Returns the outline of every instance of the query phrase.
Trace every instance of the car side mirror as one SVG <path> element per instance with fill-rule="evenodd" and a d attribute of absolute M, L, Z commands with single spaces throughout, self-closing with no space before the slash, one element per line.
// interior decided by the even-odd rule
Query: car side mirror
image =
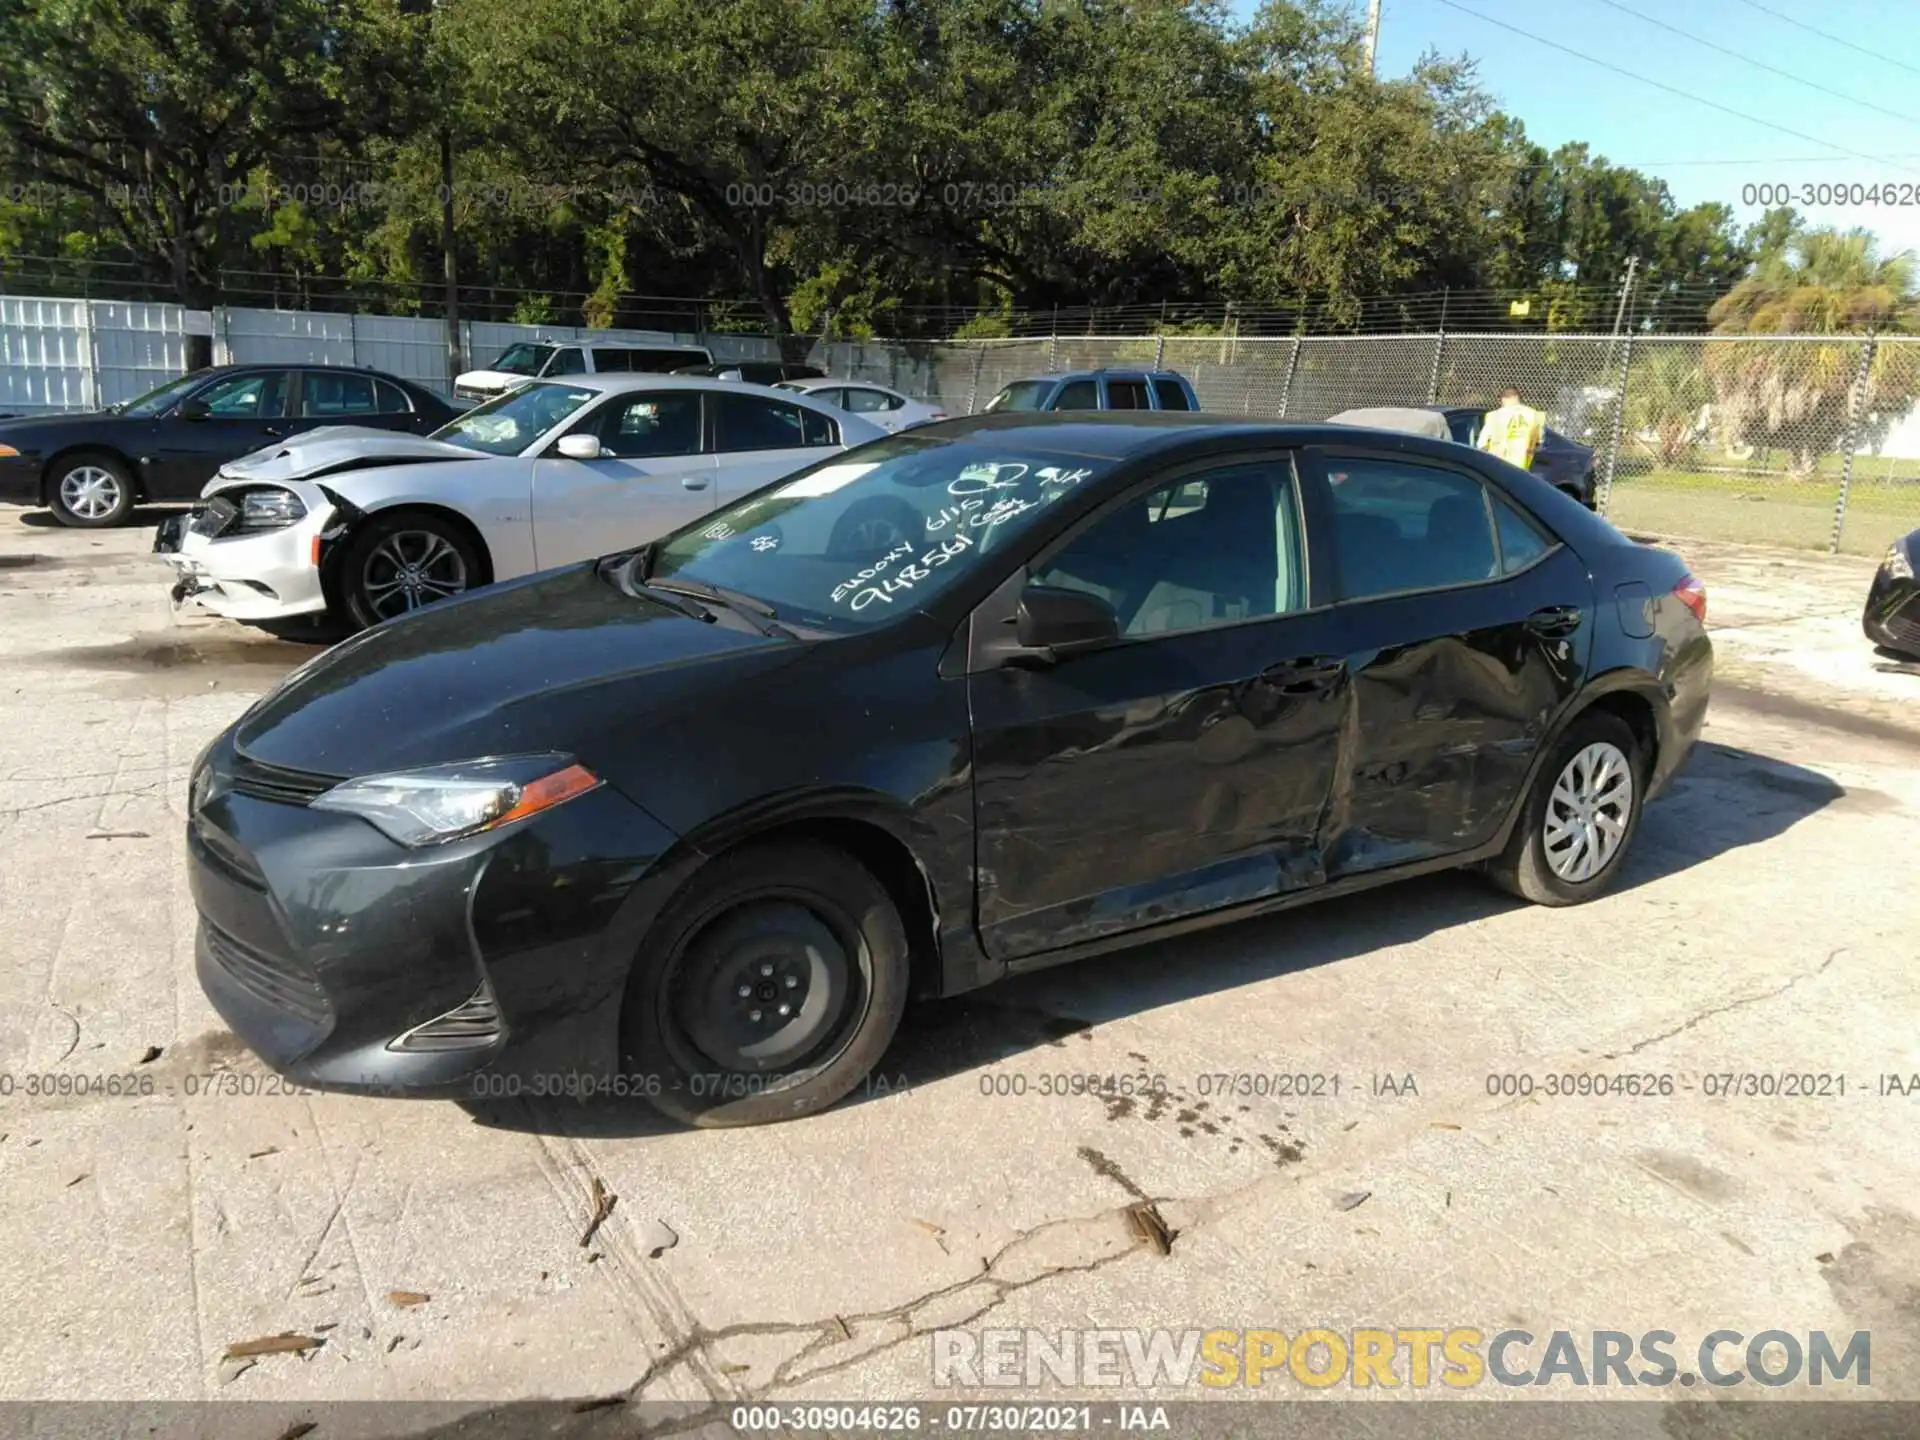
<path fill-rule="evenodd" d="M 562 457 L 583 461 L 597 460 L 605 453 L 597 435 L 590 433 L 573 433 L 559 438 L 557 449 Z"/>
<path fill-rule="evenodd" d="M 189 398 L 180 402 L 176 411 L 177 418 L 190 421 L 199 421 L 209 419 L 212 413 L 206 401 L 196 398 Z"/>
<path fill-rule="evenodd" d="M 1030 585 L 1022 593 L 1015 616 L 1015 631 L 1019 646 L 1034 659 L 1047 660 L 1094 648 L 1118 640 L 1120 631 L 1117 614 L 1112 605 L 1101 597 L 1075 589 Z"/>

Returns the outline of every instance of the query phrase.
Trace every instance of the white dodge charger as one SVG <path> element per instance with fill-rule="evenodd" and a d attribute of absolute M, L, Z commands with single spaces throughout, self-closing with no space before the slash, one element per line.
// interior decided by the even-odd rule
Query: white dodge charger
<path fill-rule="evenodd" d="M 536 381 L 465 413 L 427 438 L 346 426 L 320 428 L 226 464 L 204 490 L 200 507 L 162 523 L 154 548 L 179 574 L 174 594 L 232 619 L 274 628 L 328 614 L 356 627 L 368 626 L 480 585 L 612 552 L 655 538 L 844 448 L 886 435 L 881 427 L 803 395 L 719 379 L 607 373 Z"/>

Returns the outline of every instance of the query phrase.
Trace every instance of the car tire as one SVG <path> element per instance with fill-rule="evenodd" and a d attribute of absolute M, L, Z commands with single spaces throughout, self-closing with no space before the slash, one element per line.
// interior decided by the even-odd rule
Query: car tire
<path fill-rule="evenodd" d="M 126 464 L 115 457 L 101 452 L 81 452 L 62 458 L 50 471 L 46 491 L 49 508 L 60 524 L 75 528 L 108 528 L 125 523 L 135 504 L 135 486 Z"/>
<path fill-rule="evenodd" d="M 460 526 L 440 516 L 413 510 L 371 516 L 348 538 L 335 579 L 341 604 L 355 629 L 368 628 L 485 583 L 482 560 L 471 537 Z"/>
<path fill-rule="evenodd" d="M 1539 771 L 1503 853 L 1485 866 L 1488 876 L 1503 889 L 1539 905 L 1562 906 L 1583 903 L 1605 892 L 1617 877 L 1637 833 L 1646 786 L 1647 761 L 1631 728 L 1616 715 L 1601 711 L 1580 715 L 1558 740 Z M 1609 817 L 1612 829 L 1597 816 Z"/>
<path fill-rule="evenodd" d="M 689 1125 L 713 1129 L 793 1119 L 826 1109 L 856 1088 L 880 1059 L 901 1021 L 909 986 L 909 944 L 899 913 L 885 887 L 855 858 L 831 846 L 774 841 L 743 846 L 699 870 L 651 928 L 628 984 L 621 1022 L 622 1078 L 660 1113 Z M 794 1007 L 790 1020 L 776 1014 L 782 1004 Z"/>

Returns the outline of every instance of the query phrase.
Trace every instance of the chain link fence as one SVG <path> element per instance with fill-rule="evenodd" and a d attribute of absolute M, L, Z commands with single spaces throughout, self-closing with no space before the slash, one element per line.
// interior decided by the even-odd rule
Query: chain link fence
<path fill-rule="evenodd" d="M 1630 532 L 1874 554 L 1920 524 L 1920 338 L 1428 334 L 1395 336 L 1244 338 L 1228 333 L 907 343 L 825 342 L 814 358 L 833 374 L 887 384 L 955 414 L 975 413 L 1014 379 L 1066 371 L 1128 367 L 1176 369 L 1193 383 L 1205 411 L 1315 421 L 1349 408 L 1380 405 L 1493 406 L 1509 384 L 1562 435 L 1591 449 L 1596 491 L 1607 517 Z"/>

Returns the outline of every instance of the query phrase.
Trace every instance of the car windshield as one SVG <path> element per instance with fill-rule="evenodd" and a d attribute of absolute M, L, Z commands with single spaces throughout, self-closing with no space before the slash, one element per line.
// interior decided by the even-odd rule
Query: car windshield
<path fill-rule="evenodd" d="M 477 406 L 432 433 L 430 437 L 496 455 L 518 455 L 543 434 L 598 397 L 599 392 L 555 383 L 532 383 Z"/>
<path fill-rule="evenodd" d="M 140 396 L 112 407 L 115 413 L 133 417 L 148 418 L 158 415 L 206 378 L 203 374 L 195 374 L 169 381 Z"/>
<path fill-rule="evenodd" d="M 903 436 L 875 442 L 823 462 L 747 497 L 659 544 L 646 570 L 647 583 L 683 580 L 738 592 L 772 605 L 781 620 L 839 632 L 867 629 L 922 605 L 1035 522 L 1055 502 L 1106 472 L 1113 463 L 1105 458 L 1041 451 L 988 434 L 950 440 Z"/>
<path fill-rule="evenodd" d="M 1038 410 L 1042 408 L 1045 398 L 1051 391 L 1053 382 L 1037 380 L 1016 381 L 1002 389 L 985 407 L 988 412 Z"/>
<path fill-rule="evenodd" d="M 520 342 L 512 345 L 488 367 L 497 372 L 532 376 L 538 375 L 554 352 L 554 346 L 536 344 L 529 342 Z"/>

